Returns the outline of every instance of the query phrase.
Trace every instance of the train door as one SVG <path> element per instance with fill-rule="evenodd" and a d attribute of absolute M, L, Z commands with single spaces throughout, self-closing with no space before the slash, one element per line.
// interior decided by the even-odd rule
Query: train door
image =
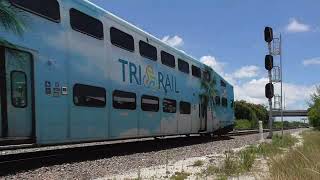
<path fill-rule="evenodd" d="M 200 105 L 199 103 L 200 109 L 200 131 L 206 131 L 207 127 L 207 105 L 200 100 Z"/>
<path fill-rule="evenodd" d="M 31 55 L 27 53 L 9 49 L 0 48 L 1 59 L 0 60 L 0 97 L 1 101 L 0 105 L 1 115 L 1 138 L 28 138 L 32 137 L 33 133 L 33 118 L 32 109 L 33 104 L 32 93 L 32 59 Z"/>
<path fill-rule="evenodd" d="M 178 129 L 177 112 L 177 101 L 173 99 L 170 99 L 164 98 L 162 101 L 161 121 L 161 133 L 167 135 L 176 134 L 178 133 Z"/>
<path fill-rule="evenodd" d="M 191 103 L 182 101 L 179 102 L 179 107 L 178 126 L 179 134 L 188 134 L 192 132 L 192 124 L 191 107 Z"/>
<path fill-rule="evenodd" d="M 137 96 L 135 93 L 122 91 L 118 90 L 114 90 L 116 91 L 113 91 L 112 99 L 113 103 L 113 108 L 111 112 L 110 129 L 109 131 L 112 138 L 124 138 L 137 137 L 139 132 L 138 131 L 138 114 L 139 114 L 137 110 Z"/>
<path fill-rule="evenodd" d="M 141 109 L 139 121 L 139 136 L 146 136 L 157 135 L 161 133 L 160 124 L 161 126 L 160 113 L 160 102 L 159 98 L 155 96 L 143 95 L 141 97 Z"/>
<path fill-rule="evenodd" d="M 192 101 L 193 99 L 191 111 L 192 119 L 191 117 L 192 123 L 191 122 L 192 133 L 198 133 L 200 128 L 200 113 L 199 98 L 197 96 L 193 95 Z"/>

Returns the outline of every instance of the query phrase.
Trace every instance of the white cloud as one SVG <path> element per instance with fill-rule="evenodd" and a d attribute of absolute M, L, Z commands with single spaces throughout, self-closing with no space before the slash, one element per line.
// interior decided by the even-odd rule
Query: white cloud
<path fill-rule="evenodd" d="M 169 45 L 177 48 L 182 46 L 184 43 L 183 39 L 180 37 L 176 35 L 172 37 L 168 36 L 166 36 L 162 38 L 162 41 Z"/>
<path fill-rule="evenodd" d="M 225 63 L 224 63 L 217 61 L 215 57 L 213 56 L 207 55 L 209 56 L 204 56 L 200 58 L 200 62 L 204 63 L 205 64 L 210 67 L 219 74 L 223 76 L 224 74 L 224 69 Z"/>
<path fill-rule="evenodd" d="M 258 79 L 253 79 L 247 82 L 240 84 L 238 84 L 234 85 L 235 97 L 235 99 L 240 100 L 245 100 L 252 103 L 259 104 L 265 104 L 267 103 L 267 99 L 265 98 L 265 94 L 264 89 L 265 85 L 268 81 L 268 79 L 266 78 L 262 78 Z"/>
<path fill-rule="evenodd" d="M 259 104 L 263 104 L 267 105 L 268 104 L 267 100 L 265 96 L 264 88 L 268 81 L 269 83 L 268 78 L 262 77 L 264 78 L 257 79 L 253 79 L 247 82 L 241 84 L 237 84 L 234 86 L 235 94 L 235 98 L 238 100 L 245 100 L 252 103 Z M 307 108 L 307 102 L 309 99 L 310 94 L 314 91 L 315 87 L 316 86 L 307 86 L 290 83 L 284 83 L 283 86 L 283 91 L 285 95 L 285 101 L 287 109 L 299 109 L 303 108 L 303 109 Z M 275 87 L 275 94 L 280 94 L 280 84 L 276 84 Z"/>
<path fill-rule="evenodd" d="M 293 18 L 292 18 L 287 26 L 286 29 L 287 32 L 295 33 L 302 32 L 307 32 L 311 30 L 311 27 L 308 25 L 298 21 L 297 19 Z"/>
<path fill-rule="evenodd" d="M 287 109 L 295 109 L 302 108 L 306 109 L 307 107 L 307 101 L 309 100 L 310 96 L 314 89 L 314 86 L 307 86 L 290 83 L 284 83 L 283 85 L 285 97 L 286 100 L 285 101 Z M 274 88 L 276 88 L 276 92 L 279 92 L 280 94 L 280 85 Z"/>
<path fill-rule="evenodd" d="M 320 57 L 315 57 L 317 58 L 314 58 L 303 60 L 303 64 L 304 66 L 315 65 L 320 65 Z"/>
<path fill-rule="evenodd" d="M 234 77 L 239 79 L 244 78 L 252 78 L 257 76 L 259 71 L 259 67 L 252 65 L 248 65 L 250 66 L 244 66 L 238 70 L 233 74 Z"/>

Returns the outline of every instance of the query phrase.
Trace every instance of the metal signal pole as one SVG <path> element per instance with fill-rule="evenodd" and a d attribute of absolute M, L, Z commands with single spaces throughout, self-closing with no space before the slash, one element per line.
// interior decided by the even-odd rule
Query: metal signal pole
<path fill-rule="evenodd" d="M 283 117 L 283 73 L 282 68 L 283 70 L 282 65 L 282 40 L 281 33 L 279 38 L 280 40 L 279 48 L 280 64 L 281 84 L 281 118 L 282 128 L 281 127 L 282 138 L 283 136 L 283 131 L 284 127 L 283 126 L 284 126 Z"/>
<path fill-rule="evenodd" d="M 272 138 L 273 134 L 273 119 L 272 110 L 273 112 L 272 103 L 272 98 L 268 98 L 269 106 L 269 134 L 267 138 Z M 270 70 L 268 71 L 269 83 L 272 84 L 272 71 Z M 272 55 L 272 48 L 271 43 L 272 42 L 268 43 L 269 54 Z"/>
<path fill-rule="evenodd" d="M 273 119 L 272 110 L 273 112 L 272 103 L 272 99 L 274 96 L 274 89 L 272 75 L 272 69 L 274 68 L 273 61 L 273 56 L 272 56 L 274 53 L 272 47 L 272 42 L 274 45 L 274 42 L 273 31 L 271 27 L 265 27 L 264 34 L 264 38 L 268 45 L 269 55 L 266 55 L 265 58 L 265 66 L 266 70 L 268 70 L 269 83 L 265 85 L 265 94 L 267 99 L 268 97 L 269 107 L 269 134 L 267 138 L 272 138 L 273 134 L 273 129 L 272 125 L 273 123 Z"/>

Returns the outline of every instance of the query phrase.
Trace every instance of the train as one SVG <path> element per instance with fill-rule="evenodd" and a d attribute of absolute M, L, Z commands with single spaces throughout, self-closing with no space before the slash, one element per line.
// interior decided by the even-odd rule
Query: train
<path fill-rule="evenodd" d="M 0 35 L 1 40 L 0 51 L 0 112 L 0 144 L 7 143 L 13 144 L 30 143 L 41 145 L 78 143 L 136 138 L 199 134 L 225 134 L 232 131 L 234 123 L 234 97 L 233 86 L 220 75 L 212 69 L 186 53 L 167 44 L 157 38 L 94 4 L 86 0 L 8 0 L 8 4 L 16 11 L 18 16 L 25 22 L 25 30 L 21 36 L 1 28 Z M 206 103 L 202 99 L 204 90 L 202 83 L 214 81 L 215 97 L 210 96 L 214 103 Z"/>

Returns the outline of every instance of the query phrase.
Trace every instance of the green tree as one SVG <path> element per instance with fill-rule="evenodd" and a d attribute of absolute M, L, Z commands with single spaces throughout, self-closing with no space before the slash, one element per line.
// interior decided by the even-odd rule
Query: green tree
<path fill-rule="evenodd" d="M 22 18 L 17 14 L 19 14 L 17 9 L 12 6 L 7 0 L 0 0 L 0 24 L 1 24 L 0 28 L 8 32 L 11 32 L 17 35 L 21 36 L 25 30 L 25 24 Z M 3 45 L 11 47 L 13 46 L 16 47 L 1 37 L 0 38 L 0 43 Z"/>
<path fill-rule="evenodd" d="M 242 101 L 235 101 L 235 115 L 236 119 L 244 119 L 251 120 L 253 115 L 252 114 L 254 113 L 251 108 L 246 101 L 240 100 Z"/>
<path fill-rule="evenodd" d="M 308 112 L 308 116 L 310 124 L 314 127 L 320 130 L 320 86 L 317 86 L 316 91 L 316 92 L 311 95 L 311 102 L 309 104 L 310 107 Z"/>
<path fill-rule="evenodd" d="M 320 85 L 316 87 L 316 91 L 315 92 L 311 94 L 310 99 L 311 101 L 309 103 L 310 109 L 316 102 L 316 101 L 320 99 Z"/>
<path fill-rule="evenodd" d="M 247 128 L 253 128 L 257 127 L 258 121 L 260 120 L 264 122 L 264 124 L 267 124 L 268 120 L 268 112 L 265 106 L 262 105 L 249 103 L 245 101 L 241 100 L 242 101 L 236 101 L 235 104 L 235 116 L 237 120 L 249 120 L 251 125 L 252 126 Z"/>

